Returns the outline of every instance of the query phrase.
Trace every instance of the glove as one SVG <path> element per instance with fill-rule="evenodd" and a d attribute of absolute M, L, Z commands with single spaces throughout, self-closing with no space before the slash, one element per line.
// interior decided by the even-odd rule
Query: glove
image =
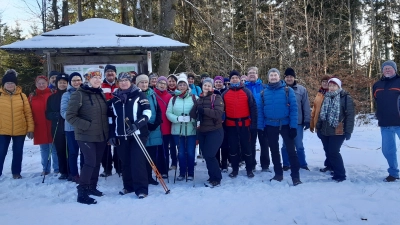
<path fill-rule="evenodd" d="M 297 136 L 297 129 L 295 128 L 290 128 L 289 132 L 289 136 L 292 140 L 293 139 Z"/>
<path fill-rule="evenodd" d="M 306 122 L 302 125 L 304 126 L 304 130 L 306 130 L 310 128 L 310 122 Z"/>
<path fill-rule="evenodd" d="M 177 119 L 178 122 L 184 122 L 184 116 L 178 116 Z"/>
<path fill-rule="evenodd" d="M 351 133 L 347 133 L 346 131 L 345 135 L 345 139 L 348 140 L 350 140 L 351 136 Z"/>
<path fill-rule="evenodd" d="M 204 114 L 204 109 L 201 107 L 197 107 L 197 111 L 199 115 L 200 113 L 200 115 Z"/>
<path fill-rule="evenodd" d="M 119 140 L 115 137 L 111 138 L 109 138 L 108 143 L 109 144 L 115 147 L 119 145 Z"/>
<path fill-rule="evenodd" d="M 34 136 L 33 132 L 28 132 L 26 136 L 30 139 L 32 140 L 34 137 Z"/>
<path fill-rule="evenodd" d="M 184 117 L 184 121 L 182 122 L 190 122 L 190 116 L 182 116 Z"/>

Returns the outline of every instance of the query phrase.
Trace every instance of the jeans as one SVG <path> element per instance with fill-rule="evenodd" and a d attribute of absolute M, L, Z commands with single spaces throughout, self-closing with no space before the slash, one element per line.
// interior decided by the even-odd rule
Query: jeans
<path fill-rule="evenodd" d="M 300 167 L 307 167 L 306 157 L 305 154 L 303 142 L 303 125 L 298 125 L 297 128 L 297 135 L 294 140 L 295 145 L 299 162 L 300 163 Z M 281 150 L 283 166 L 290 166 L 290 164 L 287 152 L 285 143 L 283 141 L 283 144 Z"/>
<path fill-rule="evenodd" d="M 53 163 L 52 165 L 54 172 L 54 173 L 58 173 L 59 171 L 58 161 L 57 152 L 54 145 L 51 143 L 47 144 L 43 144 L 39 145 L 40 147 L 41 157 L 41 161 L 42 167 L 44 172 L 50 172 L 50 170 L 51 158 L 53 159 Z M 49 158 L 50 152 L 51 150 L 51 157 L 50 156 Z"/>
<path fill-rule="evenodd" d="M 174 141 L 179 144 L 178 147 L 179 166 L 180 176 L 185 176 L 185 175 L 187 171 L 188 176 L 194 176 L 194 169 L 195 155 L 196 139 L 196 135 L 185 136 L 173 135 Z"/>
<path fill-rule="evenodd" d="M 0 135 L 0 177 L 2 174 L 5 159 L 11 139 L 13 140 L 12 150 L 13 152 L 12 163 L 11 168 L 12 174 L 20 174 L 21 172 L 23 153 L 23 148 L 25 139 L 25 135 L 19 136 Z"/>
<path fill-rule="evenodd" d="M 381 127 L 382 145 L 382 152 L 388 163 L 389 167 L 387 171 L 388 171 L 389 175 L 394 177 L 399 178 L 399 172 L 397 158 L 397 151 L 395 137 L 396 134 L 399 139 L 400 137 L 400 126 L 393 126 L 389 127 Z"/>
<path fill-rule="evenodd" d="M 67 139 L 68 153 L 68 159 L 69 173 L 71 176 L 75 176 L 79 175 L 77 163 L 78 163 L 79 150 L 79 146 L 77 141 L 75 139 L 74 131 L 66 131 L 65 134 Z M 82 169 L 84 162 L 84 157 L 82 153 L 80 156 L 80 163 Z"/>

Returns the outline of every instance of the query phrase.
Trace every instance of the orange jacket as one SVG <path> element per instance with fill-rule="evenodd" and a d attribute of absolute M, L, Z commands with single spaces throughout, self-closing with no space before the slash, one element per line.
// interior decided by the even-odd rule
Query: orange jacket
<path fill-rule="evenodd" d="M 22 91 L 22 87 L 17 86 L 15 91 L 12 95 L 7 92 L 3 86 L 0 90 L 0 135 L 18 136 L 25 135 L 29 132 L 34 132 L 34 124 L 31 110 L 30 105 L 26 96 Z"/>
<path fill-rule="evenodd" d="M 321 108 L 324 98 L 324 94 L 323 94 L 320 92 L 318 92 L 314 100 L 313 105 L 312 111 L 311 114 L 310 127 L 310 131 L 313 132 L 314 132 L 316 124 L 317 124 L 319 115 L 320 113 Z"/>

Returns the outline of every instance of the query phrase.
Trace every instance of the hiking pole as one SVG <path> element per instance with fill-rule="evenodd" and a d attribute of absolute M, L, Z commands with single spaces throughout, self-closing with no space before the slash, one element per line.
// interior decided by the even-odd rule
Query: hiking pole
<path fill-rule="evenodd" d="M 180 124 L 180 129 L 179 133 L 178 146 L 178 155 L 179 155 L 180 142 L 182 129 L 182 125 L 183 125 L 181 121 Z M 178 162 L 175 169 L 174 179 L 174 183 L 175 185 L 176 177 L 177 170 Z M 182 113 L 181 115 L 183 116 L 184 114 Z M 176 147 L 175 148 L 175 153 L 176 151 Z M 174 143 L 175 145 L 176 146 L 176 143 Z M 178 160 L 178 156 L 177 157 Z"/>
<path fill-rule="evenodd" d="M 52 148 L 54 144 L 55 136 L 56 135 L 59 122 L 58 120 L 56 126 L 55 131 L 53 137 L 52 143 L 50 147 L 48 158 L 44 173 L 44 176 L 42 182 L 43 184 L 46 176 L 46 171 L 49 165 L 50 158 L 52 153 Z M 54 161 L 53 162 L 54 164 Z"/>
<path fill-rule="evenodd" d="M 187 141 L 187 122 L 185 122 L 185 141 L 184 148 L 186 149 L 185 154 L 186 158 L 185 156 L 186 164 L 186 170 L 185 174 L 186 176 L 186 183 L 188 180 L 188 160 L 189 162 L 188 157 Z M 185 114 L 185 118 L 187 115 L 188 114 Z"/>
<path fill-rule="evenodd" d="M 66 163 L 67 167 L 67 173 L 69 174 L 67 174 L 69 178 L 70 173 L 69 168 L 69 164 L 68 149 L 68 144 L 66 136 L 65 135 L 65 139 L 66 143 L 65 141 L 66 145 L 66 157 L 67 165 Z"/>
<path fill-rule="evenodd" d="M 165 194 L 169 194 L 170 192 L 170 191 L 165 183 L 166 182 L 162 179 L 161 175 L 158 170 L 151 158 L 142 142 L 138 136 L 134 131 L 133 134 L 133 135 L 135 139 L 140 147 L 147 160 L 151 166 L 156 175 L 165 191 Z"/>

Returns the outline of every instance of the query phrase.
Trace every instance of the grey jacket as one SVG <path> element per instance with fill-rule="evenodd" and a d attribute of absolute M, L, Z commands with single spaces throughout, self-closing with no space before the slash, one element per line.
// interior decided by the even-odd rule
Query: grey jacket
<path fill-rule="evenodd" d="M 308 93 L 305 87 L 301 85 L 295 83 L 292 87 L 296 95 L 296 99 L 298 108 L 298 124 L 300 125 L 306 123 L 310 123 L 311 111 L 310 104 L 309 100 Z"/>
<path fill-rule="evenodd" d="M 71 94 L 76 91 L 76 88 L 73 87 L 69 85 L 68 86 L 67 92 L 66 92 L 62 95 L 61 104 L 60 113 L 62 117 L 62 118 L 66 119 L 66 113 Z M 64 130 L 67 131 L 74 131 L 74 127 L 69 123 L 65 119 Z"/>

